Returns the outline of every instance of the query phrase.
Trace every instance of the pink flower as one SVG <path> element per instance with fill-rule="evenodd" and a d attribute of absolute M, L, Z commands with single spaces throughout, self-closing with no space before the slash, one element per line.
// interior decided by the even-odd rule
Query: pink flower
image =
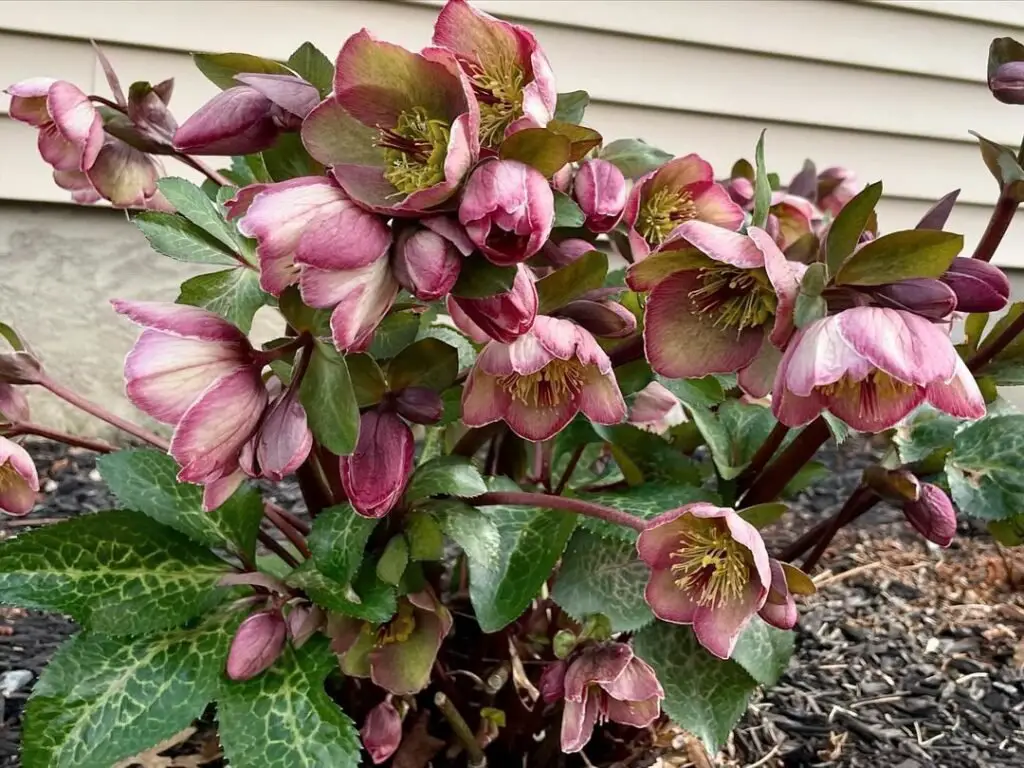
<path fill-rule="evenodd" d="M 70 171 L 55 171 L 54 178 L 59 187 L 72 191 L 73 200 L 83 203 L 94 202 L 100 198 L 108 200 L 114 207 L 146 209 L 173 212 L 173 208 L 157 188 L 157 181 L 163 174 L 163 167 L 154 157 L 133 147 L 115 136 L 107 135 L 93 164 L 82 173 Z"/>
<path fill-rule="evenodd" d="M 268 669 L 277 659 L 283 650 L 287 634 L 286 622 L 279 609 L 261 611 L 250 615 L 241 623 L 231 643 L 226 664 L 226 673 L 231 680 L 240 681 L 252 679 Z"/>
<path fill-rule="evenodd" d="M 903 512 L 908 522 L 923 536 L 929 541 L 942 547 L 948 547 L 956 535 L 957 523 L 956 513 L 950 500 L 944 491 L 934 484 L 922 483 L 920 487 L 920 498 L 915 501 L 908 501 L 903 504 Z"/>
<path fill-rule="evenodd" d="M 554 219 L 554 197 L 548 182 L 539 171 L 524 163 L 512 160 L 491 160 L 480 164 L 473 172 L 465 188 L 459 210 L 459 218 L 471 240 L 491 262 L 503 267 L 525 261 L 538 252 L 550 234 Z"/>
<path fill-rule="evenodd" d="M 774 238 L 779 248 L 785 251 L 802 237 L 813 231 L 812 223 L 819 215 L 814 206 L 807 200 L 798 196 L 781 192 L 773 192 L 769 209 L 770 217 L 777 223 L 778 231 Z"/>
<path fill-rule="evenodd" d="M 595 724 L 610 721 L 638 728 L 647 727 L 659 717 L 664 693 L 653 669 L 645 662 L 634 655 L 630 645 L 618 642 L 607 642 L 587 647 L 569 663 L 564 675 L 564 707 L 561 731 L 561 746 L 564 753 L 579 752 L 590 740 Z"/>
<path fill-rule="evenodd" d="M 431 217 L 420 220 L 421 226 L 412 225 L 402 228 L 397 237 L 394 252 L 393 267 L 397 281 L 413 295 L 424 301 L 435 301 L 448 293 L 457 281 L 464 258 L 473 252 L 474 246 L 457 222 L 447 217 Z"/>
<path fill-rule="evenodd" d="M 34 506 L 39 486 L 37 471 L 30 456 L 22 446 L 5 437 L 0 436 L 0 510 L 10 515 L 21 516 L 28 514 Z"/>
<path fill-rule="evenodd" d="M 742 630 L 766 602 L 772 577 L 768 554 L 758 531 L 734 510 L 698 502 L 665 513 L 654 520 L 640 535 L 637 542 L 638 555 L 652 570 L 644 596 L 656 616 L 665 621 L 692 626 L 697 640 L 712 654 L 723 659 L 730 657 Z"/>
<path fill-rule="evenodd" d="M 385 516 L 402 497 L 412 469 L 414 441 L 410 428 L 397 414 L 387 411 L 367 411 L 361 416 L 358 443 L 352 455 L 341 457 L 340 462 L 342 484 L 354 509 L 364 517 L 377 518 Z"/>
<path fill-rule="evenodd" d="M 269 396 L 261 378 L 262 364 L 243 332 L 212 312 L 190 306 L 166 303 L 114 300 L 114 309 L 146 328 L 125 360 L 126 394 L 134 404 L 153 419 L 176 426 L 169 451 L 181 467 L 178 480 L 205 485 L 204 509 L 218 508 L 245 478 L 238 464 L 242 449 L 257 429 Z"/>
<path fill-rule="evenodd" d="M 360 736 L 364 747 L 370 755 L 373 764 L 379 764 L 384 762 L 393 755 L 400 745 L 402 738 L 402 719 L 398 711 L 391 702 L 389 697 L 373 708 L 367 715 L 360 732 Z"/>
<path fill-rule="evenodd" d="M 480 143 L 484 148 L 496 149 L 505 137 L 522 128 L 545 127 L 554 115 L 557 96 L 551 66 L 532 33 L 524 27 L 505 22 L 479 11 L 463 0 L 449 0 L 439 15 L 435 25 L 433 44 L 453 51 L 469 78 L 480 107 Z"/>
<path fill-rule="evenodd" d="M 492 339 L 506 343 L 510 343 L 530 330 L 535 322 L 538 306 L 538 296 L 529 268 L 520 263 L 511 289 L 506 292 L 483 298 L 473 298 L 450 296 L 447 303 L 448 312 L 457 326 L 478 344 Z"/>
<path fill-rule="evenodd" d="M 840 167 L 830 167 L 818 174 L 817 195 L 816 201 L 818 208 L 830 214 L 835 217 L 846 204 L 863 189 L 864 185 L 858 181 L 854 172 L 848 169 Z"/>
<path fill-rule="evenodd" d="M 38 147 L 41 156 L 57 171 L 84 171 L 92 166 L 104 141 L 103 120 L 84 92 L 70 83 L 46 78 L 34 78 L 11 85 L 4 91 L 11 96 L 10 117 L 39 128 Z"/>
<path fill-rule="evenodd" d="M 663 385 L 656 381 L 652 381 L 637 394 L 629 411 L 628 422 L 639 428 L 656 434 L 660 434 L 677 425 L 687 421 L 680 400 Z"/>
<path fill-rule="evenodd" d="M 655 371 L 670 378 L 692 378 L 714 373 L 740 372 L 740 383 L 751 396 L 762 397 L 769 391 L 777 357 L 772 348 L 783 348 L 793 331 L 793 314 L 803 266 L 788 261 L 766 232 L 751 226 L 745 236 L 701 221 L 688 221 L 677 228 L 677 239 L 668 248 L 631 268 L 628 281 L 635 290 L 651 289 L 646 306 L 644 336 L 646 355 Z M 681 259 L 677 269 L 662 279 L 648 279 L 648 271 L 658 263 Z M 680 254 L 689 245 L 695 250 Z"/>
<path fill-rule="evenodd" d="M 434 46 L 417 53 L 376 39 L 364 29 L 348 38 L 337 58 L 333 93 L 307 116 L 302 127 L 302 139 L 311 156 L 328 166 L 345 191 L 368 210 L 398 215 L 414 215 L 448 201 L 478 158 L 480 112 L 469 82 L 452 52 Z"/>
<path fill-rule="evenodd" d="M 509 344 L 491 341 L 480 355 L 469 376 L 462 400 L 464 423 L 469 426 L 481 426 L 503 419 L 515 433 L 527 440 L 540 441 L 550 438 L 563 429 L 580 410 L 592 421 L 601 424 L 614 424 L 622 421 L 627 411 L 608 357 L 590 333 L 568 320 L 538 315 L 531 331 Z"/>
<path fill-rule="evenodd" d="M 674 159 L 637 181 L 631 191 L 622 217 L 629 228 L 629 240 L 634 263 L 640 261 L 675 235 L 679 225 L 692 220 L 702 221 L 732 230 L 738 230 L 745 218 L 742 209 L 730 199 L 729 193 L 714 180 L 712 167 L 695 153 L 684 157 Z"/>
<path fill-rule="evenodd" d="M 1010 292 L 1010 284 L 1004 272 L 994 265 L 977 259 L 957 257 L 946 272 L 941 276 L 941 280 L 951 288 L 956 295 L 956 310 L 963 312 L 993 312 L 1004 308 L 1008 303 Z"/>
<path fill-rule="evenodd" d="M 296 471 L 308 456 L 312 447 L 313 437 L 308 425 L 306 412 L 299 400 L 297 387 L 289 387 L 278 394 L 271 402 L 257 431 L 245 445 L 240 455 L 240 466 L 251 477 L 263 477 L 279 482 L 286 476 Z"/>
<path fill-rule="evenodd" d="M 626 180 L 621 171 L 610 162 L 600 159 L 591 159 L 582 163 L 575 177 L 573 191 L 576 200 L 586 217 L 585 226 L 594 233 L 604 233 L 614 229 L 620 219 L 627 200 Z"/>
<path fill-rule="evenodd" d="M 975 419 L 985 415 L 985 403 L 974 379 L 952 345 L 948 335 L 937 326 L 910 312 L 878 307 L 856 307 L 814 322 L 797 333 L 783 356 L 773 388 L 772 407 L 777 419 L 793 428 L 808 423 L 826 409 L 860 432 L 878 432 L 892 427 L 923 402 L 958 417 Z"/>

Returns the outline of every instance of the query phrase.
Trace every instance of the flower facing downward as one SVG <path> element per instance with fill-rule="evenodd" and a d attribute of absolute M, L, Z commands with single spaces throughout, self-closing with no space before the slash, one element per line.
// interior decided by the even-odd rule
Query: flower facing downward
<path fill-rule="evenodd" d="M 0 436 L 0 511 L 16 516 L 28 515 L 34 505 L 39 487 L 38 475 L 32 459 L 22 446 L 5 437 Z"/>
<path fill-rule="evenodd" d="M 361 741 L 369 754 L 374 764 L 379 764 L 384 762 L 393 755 L 400 745 L 402 738 L 402 719 L 399 713 L 389 698 L 374 707 L 367 715 L 360 732 Z"/>
<path fill-rule="evenodd" d="M 356 450 L 350 455 L 341 457 L 340 462 L 342 483 L 354 509 L 363 516 L 373 518 L 383 517 L 395 506 L 405 489 L 412 467 L 414 440 L 409 426 L 394 412 L 375 410 L 362 414 Z"/>
<path fill-rule="evenodd" d="M 591 159 L 582 163 L 575 177 L 573 189 L 574 196 L 586 218 L 585 227 L 596 233 L 604 233 L 614 229 L 620 218 L 627 199 L 627 190 L 625 177 L 617 167 L 608 161 L 600 159 Z"/>
<path fill-rule="evenodd" d="M 765 603 L 773 580 L 767 551 L 758 531 L 734 510 L 705 503 L 693 503 L 665 513 L 653 521 L 640 535 L 637 542 L 638 555 L 652 570 L 644 596 L 656 616 L 665 621 L 692 626 L 697 639 L 709 652 L 722 659 L 730 658 L 741 631 Z"/>
<path fill-rule="evenodd" d="M 922 483 L 920 487 L 920 497 L 915 501 L 908 501 L 903 504 L 903 512 L 908 522 L 923 536 L 929 541 L 941 547 L 949 547 L 956 533 L 957 523 L 956 514 L 950 499 L 940 487 L 929 483 Z"/>
<path fill-rule="evenodd" d="M 464 424 L 478 427 L 503 419 L 518 436 L 531 441 L 545 440 L 562 430 L 580 410 L 591 420 L 600 424 L 614 424 L 624 420 L 626 408 L 608 357 L 591 334 L 570 321 L 546 316 L 538 316 L 531 330 L 511 344 L 491 342 L 480 355 L 469 377 L 462 399 Z"/>
<path fill-rule="evenodd" d="M 804 426 L 826 409 L 857 431 L 878 432 L 892 427 L 924 401 L 957 417 L 975 419 L 985 415 L 985 403 L 974 379 L 955 350 L 947 334 L 937 326 L 911 312 L 879 307 L 856 307 L 819 320 L 797 332 L 782 359 L 773 389 L 772 406 L 777 419 L 789 427 Z"/>
<path fill-rule="evenodd" d="M 639 428 L 659 435 L 676 425 L 686 422 L 687 418 L 679 398 L 658 381 L 652 381 L 637 394 L 629 411 L 628 422 Z"/>
<path fill-rule="evenodd" d="M 286 476 L 296 471 L 309 455 L 313 440 L 312 433 L 308 426 L 306 411 L 299 401 L 298 388 L 292 387 L 279 392 L 271 402 L 259 427 L 249 442 L 244 446 L 240 456 L 240 465 L 249 477 L 263 477 L 279 482 Z"/>
<path fill-rule="evenodd" d="M 492 339 L 506 343 L 510 343 L 530 330 L 534 324 L 538 308 L 538 295 L 529 268 L 519 264 L 512 287 L 508 291 L 483 298 L 449 297 L 447 307 L 454 323 L 477 343 L 482 343 Z"/>
<path fill-rule="evenodd" d="M 11 118 L 39 128 L 38 148 L 41 155 L 56 171 L 83 172 L 92 166 L 104 142 L 103 120 L 84 92 L 72 84 L 48 78 L 33 78 L 9 86 L 5 91 L 11 96 L 10 112 Z"/>
<path fill-rule="evenodd" d="M 457 222 L 447 217 L 427 217 L 419 221 L 422 226 L 413 225 L 402 228 L 396 239 L 393 260 L 393 268 L 397 280 L 405 289 L 423 301 L 435 301 L 449 292 L 456 282 L 460 273 L 463 259 L 474 251 L 474 246 Z"/>

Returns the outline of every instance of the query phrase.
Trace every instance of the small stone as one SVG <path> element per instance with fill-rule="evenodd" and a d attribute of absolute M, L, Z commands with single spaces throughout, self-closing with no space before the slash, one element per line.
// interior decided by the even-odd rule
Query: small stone
<path fill-rule="evenodd" d="M 23 669 L 13 669 L 0 674 L 0 696 L 6 698 L 12 695 L 29 684 L 33 678 L 33 672 Z"/>
<path fill-rule="evenodd" d="M 57 490 L 58 486 L 57 482 L 51 478 L 47 478 L 42 485 L 42 491 L 45 493 L 52 493 Z"/>

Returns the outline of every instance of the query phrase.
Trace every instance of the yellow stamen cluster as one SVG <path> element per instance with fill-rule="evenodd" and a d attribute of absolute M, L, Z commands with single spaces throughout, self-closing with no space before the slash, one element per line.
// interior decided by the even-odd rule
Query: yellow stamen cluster
<path fill-rule="evenodd" d="M 696 520 L 680 542 L 680 548 L 671 555 L 677 561 L 671 568 L 678 588 L 693 595 L 698 603 L 705 606 L 712 606 L 734 601 L 740 598 L 750 576 L 747 550 L 735 541 L 723 524 L 713 520 Z"/>
<path fill-rule="evenodd" d="M 407 602 L 401 602 L 398 606 L 397 615 L 388 622 L 375 630 L 376 644 L 379 646 L 408 641 L 416 625 L 413 606 Z"/>
<path fill-rule="evenodd" d="M 401 193 L 407 195 L 430 187 L 444 180 L 444 168 L 450 132 L 450 126 L 442 120 L 432 119 L 423 107 L 415 107 L 401 113 L 395 127 L 391 129 L 380 128 L 376 145 L 384 149 L 386 167 L 383 176 Z"/>
<path fill-rule="evenodd" d="M 746 270 L 726 265 L 700 269 L 701 286 L 688 294 L 699 312 L 712 317 L 714 326 L 728 329 L 733 328 L 739 333 L 745 329 L 762 326 L 774 316 L 777 306 L 777 298 L 764 270 Z"/>
<path fill-rule="evenodd" d="M 564 361 L 555 359 L 539 371 L 531 374 L 509 374 L 498 379 L 499 386 L 511 394 L 512 398 L 528 406 L 545 408 L 559 405 L 575 397 L 582 390 L 585 377 L 585 366 L 575 360 Z"/>
<path fill-rule="evenodd" d="M 845 375 L 836 382 L 818 387 L 818 391 L 824 396 L 845 399 L 857 397 L 861 412 L 872 411 L 882 402 L 903 397 L 914 389 L 914 385 L 905 383 L 876 368 L 863 379 L 859 381 Z"/>
<path fill-rule="evenodd" d="M 679 224 L 697 217 L 697 208 L 689 191 L 663 188 L 654 192 L 641 206 L 636 224 L 636 228 L 649 244 L 661 245 Z"/>
<path fill-rule="evenodd" d="M 495 148 L 502 143 L 506 130 L 510 124 L 523 115 L 522 100 L 524 73 L 518 62 L 512 56 L 502 55 L 490 62 L 487 68 L 477 65 L 471 67 L 471 82 L 480 104 L 480 141 L 484 147 Z"/>

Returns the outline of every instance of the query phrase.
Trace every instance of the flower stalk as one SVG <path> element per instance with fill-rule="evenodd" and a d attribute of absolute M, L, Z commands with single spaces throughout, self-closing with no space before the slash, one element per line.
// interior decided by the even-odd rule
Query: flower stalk
<path fill-rule="evenodd" d="M 102 440 L 74 435 L 31 422 L 16 422 L 9 427 L 1 430 L 7 437 L 25 436 L 30 435 L 56 441 L 69 446 L 81 448 L 99 453 L 112 453 L 119 449 L 114 446 Z"/>
<path fill-rule="evenodd" d="M 487 493 L 465 500 L 476 506 L 498 505 L 531 506 L 558 509 L 573 512 L 640 531 L 645 529 L 645 521 L 620 510 L 584 500 L 543 493 L 508 491 L 496 491 Z"/>
<path fill-rule="evenodd" d="M 994 208 L 987 226 L 971 258 L 987 262 L 991 261 L 1009 227 L 1020 204 L 1010 192 L 1008 186 L 1004 186 Z"/>
<path fill-rule="evenodd" d="M 786 449 L 753 483 L 743 498 L 743 506 L 751 506 L 775 500 L 788 483 L 811 458 L 814 454 L 830 437 L 831 433 L 823 417 L 818 417 L 800 432 Z"/>

